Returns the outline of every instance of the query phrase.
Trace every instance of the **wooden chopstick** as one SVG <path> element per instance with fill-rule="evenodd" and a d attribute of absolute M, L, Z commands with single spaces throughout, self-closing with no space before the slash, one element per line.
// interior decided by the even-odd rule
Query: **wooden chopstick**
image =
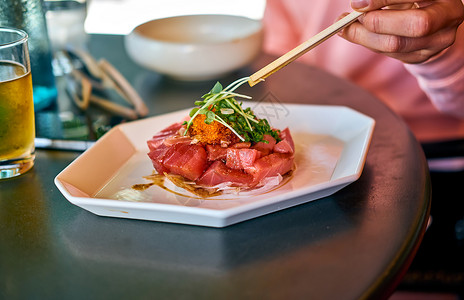
<path fill-rule="evenodd" d="M 136 91 L 121 73 L 111 64 L 107 60 L 103 58 L 98 61 L 89 53 L 83 50 L 74 48 L 72 49 L 66 49 L 67 53 L 71 53 L 79 59 L 84 65 L 90 74 L 89 78 L 86 78 L 88 82 L 91 78 L 95 78 L 97 80 L 92 80 L 92 85 L 98 85 L 102 88 L 113 89 L 129 104 L 134 107 L 136 114 L 140 117 L 146 116 L 149 112 L 147 107 Z M 109 110 L 114 113 L 133 119 L 134 112 L 126 109 L 118 104 L 110 105 L 107 100 L 99 97 L 93 97 L 92 102 L 96 103 L 104 108 Z M 84 78 L 79 78 L 82 83 Z"/>
<path fill-rule="evenodd" d="M 140 117 L 146 116 L 149 112 L 147 107 L 144 102 L 132 86 L 120 72 L 111 64 L 105 59 L 100 59 L 98 63 L 99 67 L 103 70 L 106 75 L 113 81 L 117 91 L 134 106 L 136 111 Z"/>
<path fill-rule="evenodd" d="M 99 106 L 107 111 L 119 116 L 121 116 L 130 120 L 134 120 L 138 118 L 138 114 L 137 114 L 136 110 L 126 107 L 110 101 L 104 98 L 92 94 L 89 99 L 91 103 L 95 104 Z"/>
<path fill-rule="evenodd" d="M 301 44 L 283 55 L 250 76 L 248 82 L 251 87 L 262 81 L 270 75 L 284 67 L 323 42 L 334 35 L 338 32 L 358 19 L 363 13 L 361 12 L 354 11 L 349 14 Z"/>
<path fill-rule="evenodd" d="M 81 110 L 85 110 L 88 108 L 90 100 L 90 96 L 92 92 L 92 85 L 89 79 L 85 76 L 78 70 L 75 69 L 71 71 L 71 75 L 74 79 L 70 79 L 66 88 L 70 96 L 74 102 Z"/>

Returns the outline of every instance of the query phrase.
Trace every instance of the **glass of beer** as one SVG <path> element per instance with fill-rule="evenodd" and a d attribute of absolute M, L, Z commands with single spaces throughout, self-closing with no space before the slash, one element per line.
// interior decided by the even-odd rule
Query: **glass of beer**
<path fill-rule="evenodd" d="M 0 27 L 0 179 L 4 179 L 14 177 L 23 174 L 33 167 L 35 155 L 34 140 L 35 136 L 33 94 L 28 47 L 28 34 L 22 30 L 4 27 Z"/>

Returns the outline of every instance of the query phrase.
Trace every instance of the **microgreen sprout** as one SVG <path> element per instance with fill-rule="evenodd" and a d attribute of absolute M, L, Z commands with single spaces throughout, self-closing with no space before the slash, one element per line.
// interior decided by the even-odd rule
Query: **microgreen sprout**
<path fill-rule="evenodd" d="M 263 134 L 269 134 L 278 140 L 278 130 L 272 130 L 266 119 L 258 119 L 253 113 L 250 108 L 242 109 L 242 103 L 237 102 L 236 98 L 252 99 L 249 96 L 233 92 L 240 86 L 248 81 L 249 77 L 244 77 L 233 82 L 224 89 L 218 81 L 213 87 L 210 92 L 202 96 L 203 100 L 195 101 L 196 107 L 190 111 L 191 120 L 184 122 L 188 129 L 184 132 L 184 136 L 192 124 L 193 120 L 200 114 L 205 115 L 205 123 L 210 124 L 216 121 L 228 128 L 242 141 L 249 141 L 258 142 L 263 140 Z"/>

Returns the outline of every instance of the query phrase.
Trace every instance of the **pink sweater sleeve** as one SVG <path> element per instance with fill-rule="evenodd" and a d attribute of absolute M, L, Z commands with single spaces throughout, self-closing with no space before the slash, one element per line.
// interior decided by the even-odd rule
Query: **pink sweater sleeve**
<path fill-rule="evenodd" d="M 417 78 L 420 86 L 427 95 L 437 109 L 445 113 L 464 119 L 464 23 L 458 29 L 456 40 L 453 45 L 432 59 L 422 64 L 406 64 L 405 67 L 411 74 Z"/>
<path fill-rule="evenodd" d="M 299 61 L 325 70 L 340 77 L 348 79 L 372 93 L 388 105 L 405 120 L 419 140 L 425 142 L 464 139 L 464 23 L 459 28 L 455 44 L 423 64 L 406 65 L 398 60 L 373 52 L 368 49 L 349 42 L 339 37 L 333 37 L 300 58 Z M 351 10 L 349 0 L 323 0 L 319 1 L 297 0 L 268 0 L 263 21 L 266 30 L 265 51 L 275 55 L 280 55 L 298 45 L 328 26 L 343 12 Z"/>

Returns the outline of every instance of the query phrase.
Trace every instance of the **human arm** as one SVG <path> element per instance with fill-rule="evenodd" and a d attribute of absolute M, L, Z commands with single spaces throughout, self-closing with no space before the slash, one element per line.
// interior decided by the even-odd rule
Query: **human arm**
<path fill-rule="evenodd" d="M 362 45 L 376 52 L 381 53 L 399 60 L 405 63 L 421 63 L 436 55 L 454 43 L 457 29 L 464 19 L 464 6 L 461 0 L 424 0 L 420 1 L 408 0 L 352 0 L 351 4 L 354 9 L 367 13 L 359 19 L 359 21 L 343 31 L 342 37 L 354 43 Z"/>
<path fill-rule="evenodd" d="M 352 0 L 353 8 L 367 12 L 359 21 L 342 32 L 341 36 L 354 43 L 362 45 L 376 52 L 384 54 L 404 62 L 409 72 L 417 78 L 421 87 L 439 110 L 464 119 L 464 54 L 464 25 L 459 26 L 464 18 L 464 6 L 461 0 L 412 1 L 408 0 L 370 0 L 367 6 L 361 9 L 359 7 L 363 0 Z"/>

